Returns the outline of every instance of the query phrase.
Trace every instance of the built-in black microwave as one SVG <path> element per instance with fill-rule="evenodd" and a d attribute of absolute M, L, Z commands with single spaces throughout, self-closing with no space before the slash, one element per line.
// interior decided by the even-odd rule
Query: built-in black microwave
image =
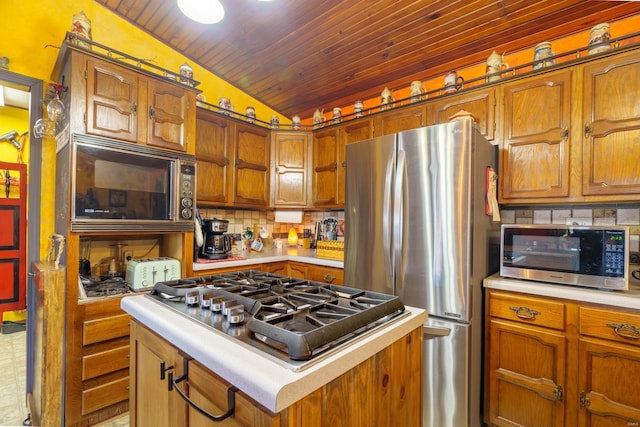
<path fill-rule="evenodd" d="M 113 231 L 134 230 L 167 231 L 194 230 L 196 164 L 194 156 L 186 154 L 84 134 L 73 134 L 69 143 L 57 153 L 58 167 L 66 168 L 67 172 L 56 171 L 62 179 L 56 184 L 64 192 L 58 200 L 69 200 L 70 205 L 63 208 L 68 214 L 71 231 Z"/>
<path fill-rule="evenodd" d="M 629 262 L 629 228 L 621 226 L 581 226 L 559 225 L 501 225 L 500 276 L 562 284 L 607 289 L 628 290 Z"/>

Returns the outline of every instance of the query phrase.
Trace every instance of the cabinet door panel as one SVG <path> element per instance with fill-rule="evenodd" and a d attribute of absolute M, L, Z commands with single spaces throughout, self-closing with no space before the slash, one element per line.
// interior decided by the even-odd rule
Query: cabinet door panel
<path fill-rule="evenodd" d="M 640 420 L 640 394 L 629 391 L 637 389 L 637 380 L 640 376 L 640 348 L 590 339 L 581 339 L 579 345 L 579 373 L 579 386 L 581 402 L 579 414 L 580 426 L 621 426 L 638 424 Z"/>
<path fill-rule="evenodd" d="M 336 128 L 323 131 L 315 131 L 313 139 L 313 206 L 318 207 L 334 207 L 337 205 L 338 179 L 338 130 Z"/>
<path fill-rule="evenodd" d="M 640 174 L 636 173 L 640 160 L 640 95 L 640 54 L 633 52 L 624 56 L 599 61 L 584 67 L 584 105 L 583 110 L 585 135 L 583 161 L 583 191 L 584 195 L 637 194 L 640 190 Z"/>
<path fill-rule="evenodd" d="M 235 203 L 259 207 L 267 207 L 269 198 L 269 173 L 270 151 L 269 131 L 253 126 L 247 126 L 236 124 L 235 151 L 236 155 L 235 166 L 235 190 L 234 199 Z"/>
<path fill-rule="evenodd" d="M 344 207 L 345 197 L 345 185 L 346 163 L 346 145 L 356 142 L 372 138 L 373 136 L 373 125 L 372 120 L 363 118 L 344 125 L 340 128 L 340 135 L 338 149 L 338 173 L 337 196 L 337 203 L 338 207 Z"/>
<path fill-rule="evenodd" d="M 272 134 L 273 153 L 274 157 L 272 166 L 273 204 L 277 206 L 291 206 L 306 207 L 308 198 L 308 175 L 307 166 L 310 152 L 308 134 L 301 132 L 277 132 Z"/>
<path fill-rule="evenodd" d="M 375 136 L 387 135 L 407 130 L 418 128 L 426 125 L 426 105 L 419 105 L 419 106 L 403 108 L 396 111 L 389 111 L 377 116 L 375 120 L 375 127 L 374 132 Z"/>
<path fill-rule="evenodd" d="M 186 130 L 187 124 L 185 119 L 193 117 L 189 110 L 195 105 L 195 94 L 185 90 L 172 84 L 153 80 L 149 80 L 148 87 L 148 132 L 147 145 L 187 152 Z"/>
<path fill-rule="evenodd" d="M 491 354 L 489 362 L 489 376 L 490 422 L 499 426 L 515 425 L 530 426 L 564 426 L 564 405 L 559 394 L 560 387 L 566 386 L 565 379 L 566 338 L 562 334 L 546 331 L 540 328 L 533 328 L 499 321 L 490 320 Z"/>
<path fill-rule="evenodd" d="M 500 164 L 501 176 L 501 199 L 557 198 L 569 196 L 570 156 L 570 143 L 569 134 L 571 114 L 570 108 L 571 82 L 571 71 L 563 71 L 506 85 L 503 89 L 504 127 Z"/>
<path fill-rule="evenodd" d="M 138 89 L 139 83 L 137 74 L 116 66 L 100 61 L 89 59 L 87 63 L 87 133 L 116 138 L 131 142 L 137 142 L 138 124 L 138 109 L 142 106 L 138 106 Z"/>
<path fill-rule="evenodd" d="M 464 94 L 452 96 L 433 103 L 430 108 L 433 117 L 432 123 L 436 124 L 449 122 L 449 117 L 456 113 L 462 109 L 471 113 L 475 116 L 475 120 L 481 133 L 486 139 L 492 141 L 495 137 L 495 87 Z"/>
<path fill-rule="evenodd" d="M 230 141 L 230 121 L 220 117 L 214 113 L 200 110 L 197 112 L 196 131 L 196 140 L 197 180 L 197 194 L 198 202 L 209 202 L 226 205 L 232 204 L 232 188 L 234 155 L 233 146 Z"/>

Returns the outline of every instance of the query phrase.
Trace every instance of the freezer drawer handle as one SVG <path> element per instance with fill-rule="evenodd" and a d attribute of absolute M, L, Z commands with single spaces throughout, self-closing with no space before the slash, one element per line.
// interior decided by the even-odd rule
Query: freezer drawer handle
<path fill-rule="evenodd" d="M 535 319 L 536 316 L 542 314 L 536 310 L 533 310 L 527 307 L 518 306 L 514 306 L 509 308 L 513 311 L 518 318 L 525 319 Z"/>
<path fill-rule="evenodd" d="M 171 391 L 175 388 L 178 393 L 187 403 L 190 406 L 205 417 L 214 422 L 220 422 L 228 418 L 234 414 L 235 406 L 235 393 L 239 390 L 234 385 L 227 389 L 228 410 L 220 415 L 213 415 L 201 408 L 194 402 L 178 387 L 178 383 L 188 380 L 188 364 L 190 359 L 183 359 L 183 375 L 174 379 L 172 367 L 168 368 L 168 390 Z"/>
<path fill-rule="evenodd" d="M 628 324 L 624 324 L 608 323 L 607 326 L 613 329 L 616 334 L 621 337 L 625 338 L 636 339 L 640 339 L 640 329 L 634 325 Z"/>

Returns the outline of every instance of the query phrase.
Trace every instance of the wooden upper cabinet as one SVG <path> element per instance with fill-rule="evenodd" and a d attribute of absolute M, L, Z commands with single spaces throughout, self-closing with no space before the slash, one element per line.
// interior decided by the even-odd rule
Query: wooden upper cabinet
<path fill-rule="evenodd" d="M 234 204 L 239 206 L 256 207 L 268 207 L 270 191 L 269 179 L 270 151 L 270 131 L 250 124 L 235 123 L 234 128 L 235 160 Z"/>
<path fill-rule="evenodd" d="M 198 204 L 206 205 L 207 203 L 228 206 L 233 204 L 233 173 L 235 160 L 234 151 L 234 145 L 231 140 L 231 123 L 228 119 L 209 111 L 198 109 L 196 123 L 196 150 L 195 154 L 197 167 L 197 190 Z"/>
<path fill-rule="evenodd" d="M 310 145 L 310 132 L 272 132 L 272 161 L 271 165 L 272 189 L 272 205 L 282 207 L 307 207 L 310 193 L 309 167 L 311 150 Z"/>
<path fill-rule="evenodd" d="M 312 166 L 313 173 L 312 196 L 312 201 L 313 207 L 318 207 L 329 208 L 338 206 L 337 196 L 338 192 L 338 149 L 339 143 L 337 126 L 328 129 L 315 131 L 313 135 Z"/>
<path fill-rule="evenodd" d="M 413 129 L 425 126 L 427 122 L 426 113 L 427 108 L 425 104 L 421 104 L 410 107 L 405 107 L 389 110 L 376 116 L 374 120 L 374 135 L 377 136 L 392 134 L 407 130 Z"/>
<path fill-rule="evenodd" d="M 640 199 L 640 142 L 640 52 L 634 51 L 586 64 L 583 69 L 583 128 L 584 132 L 583 155 L 583 192 L 584 196 L 609 195 L 635 195 L 634 200 Z"/>
<path fill-rule="evenodd" d="M 86 133 L 183 152 L 191 152 L 195 149 L 187 146 L 195 132 L 195 91 L 142 74 L 116 64 L 86 56 L 81 69 L 72 72 L 84 74 L 86 81 Z"/>
<path fill-rule="evenodd" d="M 187 152 L 187 144 L 195 129 L 195 93 L 184 89 L 173 84 L 153 79 L 147 79 L 148 107 L 147 115 L 148 119 L 146 141 L 147 145 L 180 151 Z"/>
<path fill-rule="evenodd" d="M 87 110 L 86 121 L 87 133 L 124 140 L 137 143 L 139 122 L 137 116 L 139 107 L 139 83 L 138 74 L 134 72 L 104 61 L 88 59 L 86 63 L 87 70 L 86 75 L 86 100 Z M 146 106 L 146 100 L 142 108 Z"/>
<path fill-rule="evenodd" d="M 338 155 L 338 163 L 337 206 L 344 207 L 345 201 L 345 185 L 346 163 L 346 145 L 356 142 L 372 138 L 373 136 L 373 121 L 369 118 L 363 118 L 343 124 L 340 128 L 339 132 Z"/>
<path fill-rule="evenodd" d="M 469 92 L 445 97 L 444 99 L 436 100 L 430 104 L 429 111 L 429 124 L 438 124 L 448 122 L 450 117 L 461 110 L 465 110 L 473 114 L 479 130 L 484 137 L 491 142 L 495 137 L 495 132 L 496 88 L 492 87 Z"/>
<path fill-rule="evenodd" d="M 499 202 L 531 201 L 529 199 L 545 199 L 560 198 L 569 196 L 570 163 L 571 85 L 572 70 L 563 70 L 505 84 L 501 87 L 502 95 L 502 114 L 503 126 L 500 163 Z"/>

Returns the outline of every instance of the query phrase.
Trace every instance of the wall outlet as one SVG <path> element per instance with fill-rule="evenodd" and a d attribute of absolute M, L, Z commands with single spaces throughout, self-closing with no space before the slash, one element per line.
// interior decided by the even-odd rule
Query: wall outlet
<path fill-rule="evenodd" d="M 123 255 L 124 259 L 125 262 L 129 261 L 133 259 L 133 251 L 123 251 Z"/>
<path fill-rule="evenodd" d="M 568 225 L 573 225 L 584 226 L 593 225 L 593 219 L 591 218 L 579 217 L 567 217 L 566 220 L 565 224 Z"/>

